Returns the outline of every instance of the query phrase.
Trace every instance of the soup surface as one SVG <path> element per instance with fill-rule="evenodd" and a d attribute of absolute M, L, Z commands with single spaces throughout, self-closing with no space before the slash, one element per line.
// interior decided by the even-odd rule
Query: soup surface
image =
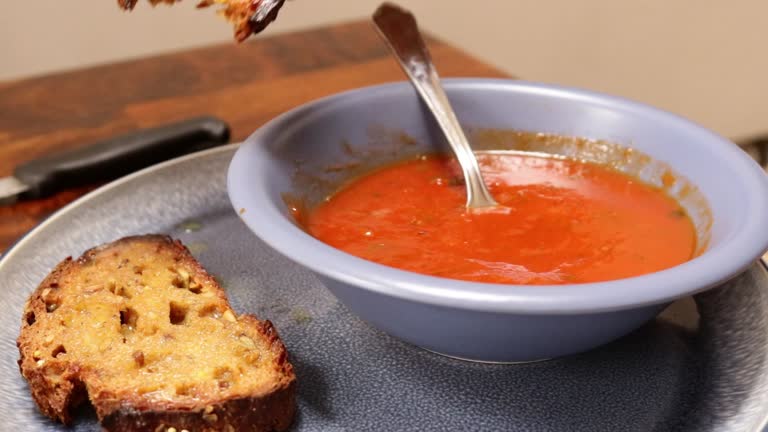
<path fill-rule="evenodd" d="M 509 211 L 470 213 L 465 208 L 465 187 L 456 161 L 439 155 L 425 156 L 376 170 L 348 184 L 304 217 L 305 228 L 315 237 L 332 246 L 362 258 L 393 267 L 430 275 L 458 279 L 513 284 L 564 284 L 612 280 L 658 271 L 692 259 L 696 245 L 694 224 L 676 201 L 662 191 L 627 175 L 603 166 L 571 160 L 510 153 L 482 155 L 478 160 L 493 197 Z"/>

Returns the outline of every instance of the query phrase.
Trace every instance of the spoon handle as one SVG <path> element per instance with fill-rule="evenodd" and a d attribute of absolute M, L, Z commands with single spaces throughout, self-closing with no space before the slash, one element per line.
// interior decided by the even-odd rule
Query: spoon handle
<path fill-rule="evenodd" d="M 390 3 L 383 3 L 374 14 L 373 20 L 380 34 L 396 56 L 400 65 L 409 77 L 411 82 L 436 119 L 461 166 L 467 187 L 467 207 L 471 209 L 497 206 L 483 180 L 478 163 L 458 120 L 440 83 L 440 79 L 436 70 L 432 63 L 430 55 L 425 43 L 420 34 L 415 18 L 410 12 Z"/>

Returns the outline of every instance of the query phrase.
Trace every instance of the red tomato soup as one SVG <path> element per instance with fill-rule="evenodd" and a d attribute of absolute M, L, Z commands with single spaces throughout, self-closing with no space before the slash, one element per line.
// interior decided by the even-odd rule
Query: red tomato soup
<path fill-rule="evenodd" d="M 350 254 L 392 267 L 424 274 L 457 279 L 510 284 L 564 284 L 612 280 L 654 272 L 685 262 L 694 256 L 696 235 L 693 223 L 676 201 L 659 189 L 604 166 L 571 160 L 510 153 L 501 153 L 480 157 L 481 168 L 492 193 L 499 203 L 510 208 L 509 212 L 471 213 L 465 209 L 465 190 L 456 161 L 440 156 L 424 156 L 377 170 L 353 181 L 305 216 L 305 228 L 318 239 Z"/>

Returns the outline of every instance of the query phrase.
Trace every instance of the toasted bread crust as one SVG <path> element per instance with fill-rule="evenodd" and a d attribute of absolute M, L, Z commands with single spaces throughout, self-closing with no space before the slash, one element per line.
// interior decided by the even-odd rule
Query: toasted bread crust
<path fill-rule="evenodd" d="M 290 383 L 289 387 L 271 393 L 265 397 L 232 399 L 210 408 L 203 407 L 190 411 L 153 411 L 151 407 L 143 410 L 134 407 L 114 409 L 100 421 L 107 431 L 152 431 L 157 430 L 166 431 L 171 424 L 178 431 L 184 430 L 205 432 L 224 431 L 281 431 L 289 428 L 295 413 L 294 384 Z"/>
<path fill-rule="evenodd" d="M 27 380 L 34 400 L 44 414 L 68 425 L 72 420 L 70 410 L 86 399 L 90 400 L 104 429 L 108 431 L 164 431 L 170 429 L 196 431 L 281 431 L 290 426 L 296 410 L 295 391 L 295 376 L 284 345 L 271 322 L 261 321 L 250 315 L 242 315 L 237 319 L 248 331 L 250 336 L 264 341 L 274 360 L 265 367 L 274 368 L 276 378 L 265 388 L 251 394 L 230 395 L 225 397 L 206 395 L 208 399 L 196 399 L 192 402 L 175 400 L 155 401 L 132 397 L 122 389 L 104 388 L 89 384 L 89 378 L 94 377 L 94 371 L 76 362 L 54 357 L 39 361 L 39 351 L 50 336 L 39 331 L 40 321 L 51 319 L 51 305 L 46 303 L 56 292 L 65 277 L 87 265 L 99 254 L 119 246 L 129 246 L 138 242 L 151 243 L 161 250 L 174 253 L 180 264 L 195 268 L 197 277 L 206 279 L 206 283 L 215 288 L 215 300 L 229 308 L 227 297 L 213 277 L 208 274 L 181 243 L 166 236 L 146 235 L 125 238 L 87 250 L 77 261 L 69 257 L 56 266 L 31 295 L 24 310 L 20 335 L 17 340 L 20 356 L 18 363 L 22 374 Z"/>

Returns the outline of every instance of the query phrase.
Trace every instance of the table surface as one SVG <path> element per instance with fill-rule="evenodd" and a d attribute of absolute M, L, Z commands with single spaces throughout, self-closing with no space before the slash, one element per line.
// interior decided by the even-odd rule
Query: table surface
<path fill-rule="evenodd" d="M 243 139 L 268 120 L 302 103 L 337 92 L 363 86 L 404 79 L 403 75 L 368 21 L 359 21 L 299 32 L 256 38 L 244 44 L 229 43 L 11 82 L 0 82 L 0 177 L 10 175 L 14 167 L 26 161 L 57 151 L 75 148 L 140 128 L 150 127 L 205 114 L 217 116 L 231 125 L 233 143 Z M 92 185 L 62 192 L 47 199 L 26 201 L 0 207 L 0 254 L 51 213 L 97 186 Z M 428 45 L 443 76 L 501 77 L 505 73 L 433 37 L 428 37 Z"/>

